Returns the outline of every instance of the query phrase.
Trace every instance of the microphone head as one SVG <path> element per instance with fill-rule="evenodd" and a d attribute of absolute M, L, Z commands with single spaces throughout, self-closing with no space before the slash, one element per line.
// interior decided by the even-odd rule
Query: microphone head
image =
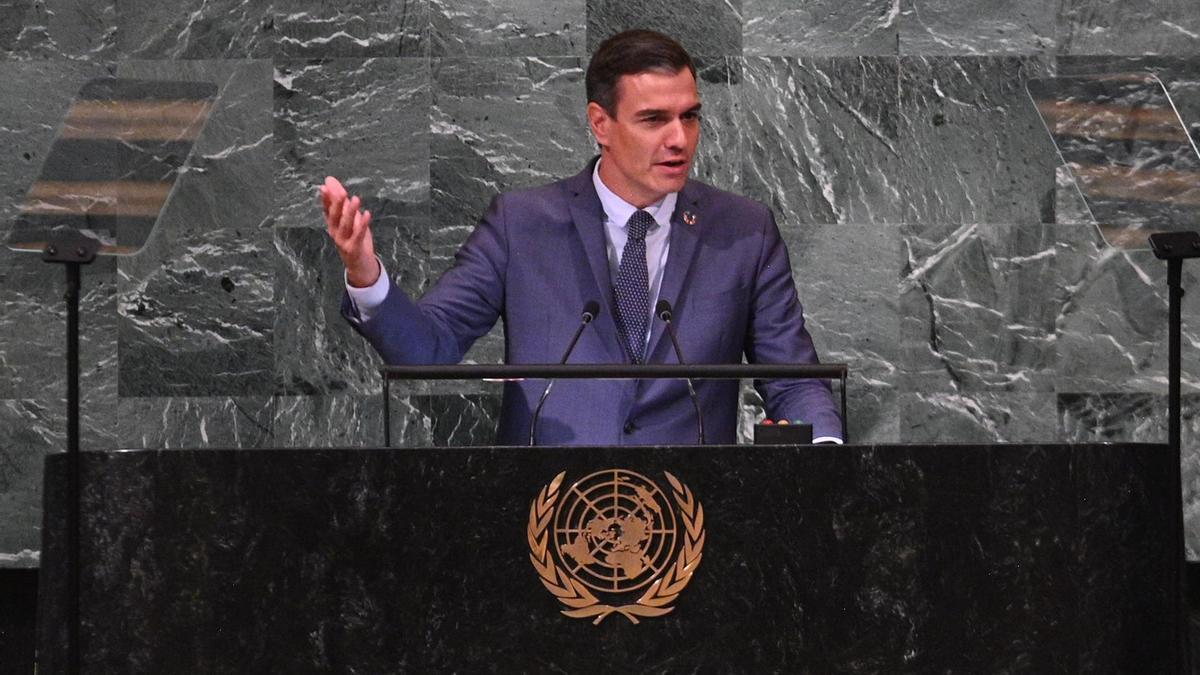
<path fill-rule="evenodd" d="M 670 303 L 664 299 L 659 299 L 655 308 L 655 315 L 662 320 L 668 322 L 672 320 L 672 308 Z"/>
<path fill-rule="evenodd" d="M 599 302 L 593 299 L 586 302 L 582 311 L 581 320 L 585 322 L 589 322 L 595 319 L 599 315 L 600 307 Z"/>

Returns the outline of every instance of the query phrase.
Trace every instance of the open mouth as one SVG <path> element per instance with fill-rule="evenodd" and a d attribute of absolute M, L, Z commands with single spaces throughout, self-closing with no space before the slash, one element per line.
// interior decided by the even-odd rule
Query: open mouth
<path fill-rule="evenodd" d="M 670 160 L 662 162 L 659 162 L 659 165 L 664 166 L 668 168 L 675 169 L 679 169 L 687 166 L 687 160 L 679 159 L 677 160 Z"/>

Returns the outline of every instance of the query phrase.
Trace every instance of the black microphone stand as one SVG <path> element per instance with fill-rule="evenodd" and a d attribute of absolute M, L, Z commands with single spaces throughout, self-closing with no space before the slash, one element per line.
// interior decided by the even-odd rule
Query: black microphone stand
<path fill-rule="evenodd" d="M 580 322 L 559 364 L 564 366 L 587 325 L 591 323 L 599 313 L 599 303 L 593 300 L 586 303 L 581 315 Z M 538 420 L 542 409 L 551 391 L 555 380 L 551 379 L 544 389 L 531 419 L 531 425 L 529 439 L 529 446 L 533 447 L 536 443 L 536 433 Z"/>
<path fill-rule="evenodd" d="M 1169 298 L 1168 441 L 1176 465 L 1174 492 L 1175 506 L 1173 510 L 1176 538 L 1175 544 L 1178 569 L 1174 577 L 1173 596 L 1178 604 L 1178 615 L 1176 625 L 1180 637 L 1179 644 L 1186 645 L 1187 621 L 1185 597 L 1186 589 L 1186 554 L 1184 530 L 1182 491 L 1181 398 L 1181 303 L 1184 292 L 1182 286 L 1182 263 L 1184 259 L 1200 257 L 1200 233 L 1188 231 L 1154 233 L 1149 236 L 1149 242 L 1156 257 L 1167 261 Z M 1190 654 L 1186 648 L 1181 648 L 1181 672 L 1187 669 Z"/>
<path fill-rule="evenodd" d="M 670 303 L 665 300 L 659 300 L 656 306 L 656 314 L 665 324 L 666 329 L 672 342 L 679 364 L 685 364 L 680 345 L 672 323 L 673 314 Z M 685 382 L 697 416 L 698 436 L 698 444 L 705 445 L 705 436 L 703 426 L 703 417 L 691 377 L 686 377 Z"/>
<path fill-rule="evenodd" d="M 43 262 L 63 264 L 66 270 L 67 340 L 66 350 L 67 362 L 67 462 L 68 466 L 67 487 L 67 527 L 66 538 L 68 587 L 67 592 L 67 653 L 68 673 L 79 673 L 81 666 L 80 624 L 81 566 L 80 543 L 81 510 L 80 505 L 80 461 L 79 312 L 81 288 L 81 266 L 93 262 L 101 245 L 99 241 L 71 231 L 57 236 L 42 249 Z"/>

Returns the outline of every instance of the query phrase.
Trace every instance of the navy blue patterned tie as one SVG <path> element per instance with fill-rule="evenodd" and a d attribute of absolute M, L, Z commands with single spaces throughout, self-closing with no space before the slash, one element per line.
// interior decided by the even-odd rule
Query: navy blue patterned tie
<path fill-rule="evenodd" d="M 633 363 L 642 363 L 649 317 L 649 287 L 646 263 L 646 249 L 645 238 L 647 231 L 656 222 L 647 211 L 637 210 L 627 222 L 628 238 L 623 251 L 614 288 L 617 312 L 615 317 L 621 336 L 625 341 L 627 349 Z"/>

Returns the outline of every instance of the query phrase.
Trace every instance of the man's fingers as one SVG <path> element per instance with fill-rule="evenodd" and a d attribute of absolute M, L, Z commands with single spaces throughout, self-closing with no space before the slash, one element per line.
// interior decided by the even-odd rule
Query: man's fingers
<path fill-rule="evenodd" d="M 320 203 L 323 211 L 327 214 L 332 203 L 330 197 L 328 189 L 325 185 L 321 185 L 318 190 Z"/>
<path fill-rule="evenodd" d="M 354 218 L 358 210 L 361 203 L 359 198 L 356 196 L 342 202 L 342 212 L 340 213 L 339 226 L 340 231 L 347 235 L 351 234 Z"/>
<path fill-rule="evenodd" d="M 331 204 L 326 214 L 326 218 L 331 235 L 336 237 L 339 231 L 339 225 L 345 204 L 345 200 L 331 197 Z"/>
<path fill-rule="evenodd" d="M 332 176 L 327 176 L 325 179 L 324 186 L 328 191 L 330 195 L 334 200 L 343 199 L 348 196 L 347 192 L 342 184 L 337 179 Z"/>
<path fill-rule="evenodd" d="M 371 215 L 369 211 L 363 211 L 356 215 L 355 220 L 354 229 L 352 237 L 352 243 L 356 246 L 360 244 L 369 231 L 369 226 L 371 219 Z"/>

